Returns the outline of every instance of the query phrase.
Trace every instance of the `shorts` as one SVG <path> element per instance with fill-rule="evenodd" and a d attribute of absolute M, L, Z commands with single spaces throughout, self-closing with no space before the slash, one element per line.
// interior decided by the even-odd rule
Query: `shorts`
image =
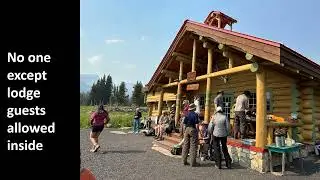
<path fill-rule="evenodd" d="M 92 132 L 102 132 L 104 128 L 104 125 L 100 125 L 102 126 L 92 126 Z"/>

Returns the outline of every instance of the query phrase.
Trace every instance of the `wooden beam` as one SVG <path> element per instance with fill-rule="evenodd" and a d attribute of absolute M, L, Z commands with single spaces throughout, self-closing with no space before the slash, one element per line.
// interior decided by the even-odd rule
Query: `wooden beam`
<path fill-rule="evenodd" d="M 203 42 L 203 48 L 212 49 L 215 47 L 210 43 L 207 41 L 205 42 Z"/>
<path fill-rule="evenodd" d="M 245 58 L 250 61 L 255 62 L 256 61 L 254 55 L 249 53 L 246 53 Z"/>
<path fill-rule="evenodd" d="M 256 102 L 257 100 L 256 109 L 256 144 L 255 146 L 260 148 L 264 148 L 267 142 L 267 135 L 266 116 L 266 74 L 263 68 L 261 67 L 259 71 L 256 74 Z"/>
<path fill-rule="evenodd" d="M 209 123 L 210 119 L 210 110 L 211 100 L 211 78 L 209 77 L 207 78 L 206 91 L 205 108 L 205 112 L 204 121 L 207 123 Z M 212 48 L 209 48 L 208 51 L 208 56 L 207 73 L 208 75 L 212 73 L 212 67 L 213 55 Z"/>
<path fill-rule="evenodd" d="M 193 48 L 192 63 L 192 72 L 195 72 L 196 70 L 196 58 L 197 52 L 196 39 L 193 39 Z"/>
<path fill-rule="evenodd" d="M 219 51 L 220 50 L 224 50 L 225 46 L 225 45 L 220 43 L 218 46 Z"/>
<path fill-rule="evenodd" d="M 180 82 L 176 83 L 178 84 L 177 92 L 176 103 L 176 108 L 175 121 L 175 125 L 177 125 L 179 121 L 180 114 L 181 104 L 181 84 Z M 183 80 L 182 79 L 183 71 L 183 62 L 181 61 L 180 60 L 179 76 L 179 81 Z"/>
<path fill-rule="evenodd" d="M 176 100 L 176 104 L 175 119 L 175 124 L 177 127 L 179 120 L 180 116 L 181 104 L 181 85 L 182 84 L 178 83 L 177 91 Z"/>
<path fill-rule="evenodd" d="M 251 64 L 253 65 L 250 67 L 250 71 L 253 72 L 257 72 L 259 68 L 259 67 L 258 63 L 255 62 Z"/>
<path fill-rule="evenodd" d="M 158 121 L 162 113 L 162 109 L 163 101 L 164 90 L 162 89 L 160 92 L 160 96 L 158 104 Z"/>
<path fill-rule="evenodd" d="M 253 64 L 248 64 L 240 66 L 239 66 L 228 69 L 223 70 L 219 71 L 204 75 L 198 76 L 196 78 L 195 82 L 201 81 L 206 79 L 210 77 L 212 78 L 215 77 L 226 75 L 232 74 L 245 71 L 249 71 L 252 65 Z M 174 82 L 174 83 L 163 85 L 162 87 L 166 88 L 168 87 L 175 86 L 179 84 L 178 82 Z M 181 84 L 186 84 L 188 82 L 187 79 L 185 79 L 180 81 Z"/>
<path fill-rule="evenodd" d="M 172 87 L 172 86 L 176 86 L 180 83 L 178 82 L 171 82 L 173 83 L 166 84 L 161 87 L 165 88 Z"/>
<path fill-rule="evenodd" d="M 199 36 L 199 40 L 203 42 L 206 42 L 208 40 L 203 36 Z"/>
<path fill-rule="evenodd" d="M 183 63 L 184 62 L 180 61 L 179 72 L 179 80 L 180 82 L 183 78 Z"/>

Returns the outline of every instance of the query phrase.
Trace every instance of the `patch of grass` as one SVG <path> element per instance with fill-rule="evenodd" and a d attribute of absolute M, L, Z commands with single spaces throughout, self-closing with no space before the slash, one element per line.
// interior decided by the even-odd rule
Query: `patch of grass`
<path fill-rule="evenodd" d="M 109 112 L 110 120 L 109 122 L 113 128 L 127 127 L 131 127 L 133 122 L 134 112 L 116 112 L 112 111 L 114 112 Z M 96 110 L 96 107 L 94 106 L 80 106 L 80 128 L 86 128 L 90 127 L 89 118 L 92 111 Z M 142 114 L 143 118 L 144 117 L 148 114 L 144 112 Z"/>

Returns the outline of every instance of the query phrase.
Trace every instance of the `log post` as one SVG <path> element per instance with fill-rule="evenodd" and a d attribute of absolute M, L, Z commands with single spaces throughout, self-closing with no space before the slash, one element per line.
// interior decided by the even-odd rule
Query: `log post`
<path fill-rule="evenodd" d="M 229 68 L 233 68 L 234 64 L 233 58 L 231 57 L 229 57 L 229 65 L 228 63 L 229 67 Z"/>
<path fill-rule="evenodd" d="M 172 81 L 172 77 L 169 77 L 169 85 Z"/>
<path fill-rule="evenodd" d="M 193 39 L 193 49 L 192 64 L 192 72 L 195 72 L 196 70 L 196 52 L 197 54 L 196 50 L 197 51 L 196 47 L 197 49 L 196 44 L 196 39 Z"/>
<path fill-rule="evenodd" d="M 158 120 L 159 118 L 160 117 L 162 113 L 162 110 L 163 106 L 162 108 L 163 102 L 164 89 L 162 88 L 161 88 L 159 100 L 158 105 Z"/>
<path fill-rule="evenodd" d="M 263 68 L 261 67 L 260 66 L 260 70 L 256 72 L 256 102 L 257 100 L 256 109 L 256 147 L 264 148 L 266 144 L 267 138 L 266 118 L 266 74 Z"/>
<path fill-rule="evenodd" d="M 153 105 L 149 103 L 148 106 L 148 117 L 151 117 L 152 115 Z"/>
<path fill-rule="evenodd" d="M 207 78 L 206 91 L 205 108 L 205 110 L 204 121 L 208 123 L 210 120 L 210 109 L 211 101 L 210 103 L 211 97 L 211 77 Z M 212 48 L 208 48 L 208 59 L 207 70 L 207 74 L 213 73 L 212 72 L 212 62 L 213 56 L 212 52 L 213 52 Z"/>
<path fill-rule="evenodd" d="M 177 126 L 179 120 L 181 107 L 181 85 L 180 81 L 182 80 L 183 76 L 183 63 L 184 62 L 180 61 L 179 77 L 178 87 L 177 89 L 176 102 L 176 106 L 175 121 L 175 125 Z"/>

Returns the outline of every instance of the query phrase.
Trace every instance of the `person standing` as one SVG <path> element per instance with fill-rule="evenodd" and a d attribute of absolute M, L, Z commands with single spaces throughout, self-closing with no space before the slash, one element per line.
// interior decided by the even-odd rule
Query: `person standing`
<path fill-rule="evenodd" d="M 217 109 L 217 107 L 221 107 L 223 111 L 223 99 L 224 91 L 220 90 L 217 92 L 217 96 L 214 99 L 215 112 Z M 213 128 L 213 122 L 211 120 L 213 119 L 211 116 L 210 120 L 211 118 L 209 125 L 208 126 L 208 130 L 209 134 L 212 134 Z"/>
<path fill-rule="evenodd" d="M 217 95 L 214 99 L 215 110 L 216 109 L 218 108 L 216 107 L 221 107 L 223 111 L 223 106 L 224 108 L 223 103 L 223 99 L 224 91 L 220 90 L 217 92 Z"/>
<path fill-rule="evenodd" d="M 139 133 L 140 123 L 140 119 L 142 116 L 139 108 L 136 108 L 136 109 L 133 122 L 133 132 L 134 134 L 138 134 Z"/>
<path fill-rule="evenodd" d="M 246 136 L 245 131 L 246 133 L 246 116 L 245 111 L 248 110 L 249 110 L 249 98 L 251 94 L 250 91 L 244 91 L 244 93 L 238 96 L 236 100 L 235 110 L 235 114 L 234 133 L 234 138 L 238 138 L 239 128 L 240 130 L 240 135 L 241 139 L 245 138 Z"/>
<path fill-rule="evenodd" d="M 189 165 L 189 163 L 187 161 L 188 152 L 190 155 L 191 166 L 197 166 L 196 161 L 197 150 L 198 138 L 198 127 L 199 121 L 198 114 L 194 112 L 196 108 L 195 104 L 191 103 L 189 107 L 189 112 L 185 118 L 183 124 L 184 124 L 186 128 L 184 134 L 184 140 L 183 144 L 182 153 L 183 164 L 185 165 Z"/>
<path fill-rule="evenodd" d="M 103 105 L 100 105 L 97 110 L 98 111 L 93 112 L 91 116 L 90 122 L 92 129 L 90 133 L 90 139 L 93 145 L 92 149 L 89 151 L 94 152 L 96 152 L 100 147 L 100 145 L 98 143 L 98 138 L 100 134 L 103 130 L 104 129 L 104 125 L 108 123 L 110 119 L 109 118 L 108 112 L 105 110 Z"/>
<path fill-rule="evenodd" d="M 185 117 L 186 117 L 189 111 L 189 101 L 188 100 L 184 100 L 182 104 L 183 106 L 183 113 Z"/>
<path fill-rule="evenodd" d="M 227 139 L 229 127 L 230 125 L 227 117 L 222 111 L 222 109 L 219 105 L 216 110 L 216 112 L 213 116 L 213 127 L 214 125 L 213 132 L 213 145 L 215 158 L 214 159 L 218 168 L 221 169 L 221 153 L 220 146 L 222 147 L 222 151 L 225 158 L 225 160 L 227 168 L 231 168 L 231 158 L 228 152 L 227 143 Z"/>

